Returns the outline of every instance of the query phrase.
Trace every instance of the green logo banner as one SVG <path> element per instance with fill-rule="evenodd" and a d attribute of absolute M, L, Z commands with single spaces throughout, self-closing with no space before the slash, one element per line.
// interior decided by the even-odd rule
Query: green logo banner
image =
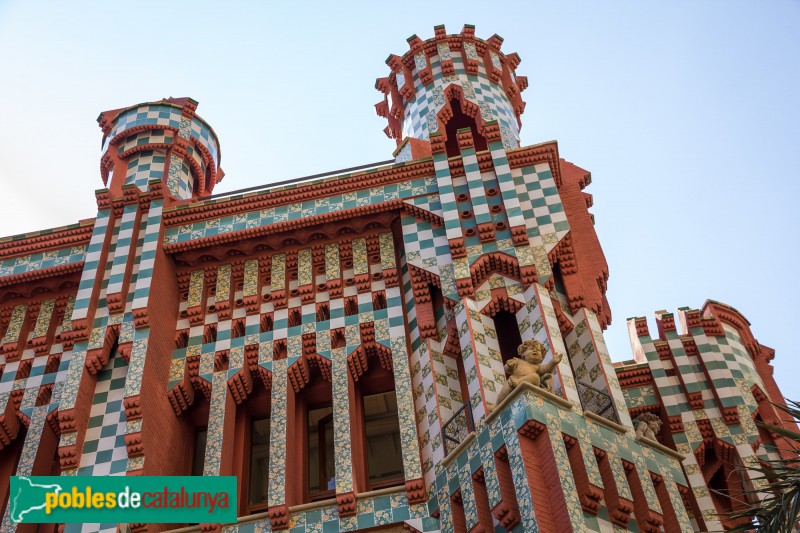
<path fill-rule="evenodd" d="M 10 485 L 9 514 L 13 523 L 236 523 L 237 497 L 236 476 L 105 476 L 101 477 L 79 476 L 12 476 Z"/>

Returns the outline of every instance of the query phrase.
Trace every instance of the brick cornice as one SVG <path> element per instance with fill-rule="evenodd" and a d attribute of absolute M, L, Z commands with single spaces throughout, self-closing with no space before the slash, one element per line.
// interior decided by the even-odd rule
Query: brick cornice
<path fill-rule="evenodd" d="M 38 232 L 15 237 L 7 237 L 0 240 L 0 260 L 8 259 L 13 257 L 78 245 L 89 243 L 94 226 L 94 218 L 81 222 L 76 226 L 68 226 L 64 228 L 52 230 L 46 233 Z"/>
<path fill-rule="evenodd" d="M 562 185 L 562 180 L 559 161 L 560 161 L 557 142 L 555 141 L 548 142 L 509 151 L 507 153 L 508 162 L 511 168 L 516 168 L 533 165 L 538 163 L 547 162 L 549 165 L 557 186 L 560 189 Z"/>
<path fill-rule="evenodd" d="M 712 300 L 708 300 L 705 304 L 702 310 L 703 316 L 712 316 L 724 323 L 728 324 L 737 330 L 750 356 L 754 360 L 761 354 L 760 346 L 758 342 L 755 338 L 750 328 L 750 322 L 736 309 L 726 304 Z"/>
<path fill-rule="evenodd" d="M 166 227 L 170 227 L 243 212 L 269 208 L 299 202 L 324 198 L 336 194 L 342 194 L 368 188 L 426 177 L 434 175 L 433 163 L 430 159 L 382 168 L 371 172 L 351 175 L 329 181 L 325 180 L 303 185 L 228 199 L 223 198 L 217 201 L 183 205 L 175 209 L 165 210 L 163 219 Z"/>
<path fill-rule="evenodd" d="M 403 204 L 401 199 L 363 206 L 337 212 L 324 214 L 252 228 L 178 243 L 164 245 L 165 252 L 169 254 L 216 245 L 273 234 L 297 230 L 304 227 L 333 222 L 366 215 L 401 209 Z"/>
<path fill-rule="evenodd" d="M 434 168 L 432 159 L 425 159 L 384 167 L 368 172 L 327 179 L 263 192 L 204 202 L 186 204 L 164 211 L 163 219 L 166 227 L 172 227 L 253 210 L 270 208 L 298 202 L 320 199 L 334 195 L 416 179 L 434 176 Z M 548 163 L 558 187 L 561 182 L 557 142 L 552 141 L 545 143 L 516 149 L 506 152 L 510 168 L 517 168 L 542 163 Z M 477 155 L 481 172 L 494 168 L 490 152 L 483 152 Z M 458 157 L 449 161 L 452 175 L 464 174 L 462 158 Z"/>
<path fill-rule="evenodd" d="M 0 278 L 0 287 L 8 286 L 27 282 L 65 275 L 77 272 L 82 272 L 84 265 L 84 261 L 72 263 L 21 273 L 6 277 Z"/>
<path fill-rule="evenodd" d="M 650 366 L 638 365 L 629 368 L 623 367 L 619 367 L 615 368 L 617 376 L 620 386 L 623 390 L 626 389 L 639 387 L 653 384 L 653 380 Z"/>

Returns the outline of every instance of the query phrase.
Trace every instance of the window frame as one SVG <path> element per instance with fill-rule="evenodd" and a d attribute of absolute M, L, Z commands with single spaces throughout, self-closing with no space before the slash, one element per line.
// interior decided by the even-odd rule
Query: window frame
<path fill-rule="evenodd" d="M 353 455 L 352 459 L 354 464 L 354 480 L 357 486 L 366 491 L 371 491 L 391 487 L 402 486 L 405 482 L 405 471 L 398 477 L 384 480 L 374 483 L 370 482 L 366 416 L 364 405 L 364 398 L 393 391 L 398 402 L 393 372 L 382 367 L 377 357 L 373 355 L 369 360 L 367 372 L 354 382 L 350 375 L 350 383 L 353 394 L 351 401 L 351 446 Z M 398 406 L 398 426 L 402 435 L 402 430 L 399 418 L 399 404 Z M 404 471 L 405 467 L 401 448 L 400 453 Z M 360 453 L 360 457 L 355 456 Z"/>
<path fill-rule="evenodd" d="M 327 487 L 327 479 L 322 480 L 323 458 L 327 460 L 327 448 L 322 445 L 326 443 L 325 433 L 322 426 L 329 422 L 333 431 L 333 438 L 334 456 L 332 460 L 335 475 L 335 436 L 333 402 L 332 400 L 306 404 L 304 410 L 303 440 L 305 447 L 305 451 L 303 475 L 303 493 L 305 502 L 309 503 L 334 498 L 336 494 L 336 489 L 322 489 L 323 486 Z M 310 466 L 309 417 L 312 411 L 329 408 L 331 412 L 320 419 L 317 423 L 317 447 L 319 455 L 317 466 L 317 472 L 320 489 L 312 494 L 310 484 Z"/>
<path fill-rule="evenodd" d="M 252 440 L 253 434 L 253 427 L 256 422 L 264 420 L 269 420 L 270 434 L 269 451 L 267 456 L 271 455 L 271 434 L 272 430 L 271 411 L 268 411 L 264 414 L 254 414 L 248 413 L 245 441 L 246 454 L 243 455 L 243 464 L 242 472 L 243 478 L 242 490 L 244 498 L 244 504 L 247 515 L 251 515 L 268 510 L 268 501 L 269 497 L 268 492 L 264 501 L 256 503 L 251 503 L 251 489 L 253 444 Z M 267 470 L 267 477 L 269 480 L 269 470 Z"/>

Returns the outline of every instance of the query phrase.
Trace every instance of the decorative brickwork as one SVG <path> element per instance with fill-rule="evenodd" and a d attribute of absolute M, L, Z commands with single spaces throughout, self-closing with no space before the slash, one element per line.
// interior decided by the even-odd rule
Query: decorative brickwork
<path fill-rule="evenodd" d="M 719 519 L 720 501 L 710 493 L 710 478 L 721 473 L 732 490 L 761 483 L 746 469 L 789 452 L 755 421 L 786 424 L 772 403 L 782 401 L 772 374 L 773 350 L 757 342 L 744 315 L 726 304 L 710 301 L 700 310 L 658 311 L 656 338 L 642 317 L 629 320 L 635 360 L 613 365 L 602 334 L 612 319 L 605 295 L 609 272 L 591 217 L 590 173 L 560 158 L 556 142 L 519 147 L 519 129 L 527 78 L 515 74 L 521 58 L 502 51 L 503 39 L 496 35 L 483 40 L 469 24 L 457 35 L 436 26 L 433 39 L 408 38 L 409 52 L 388 58 L 389 73 L 375 84 L 385 98 L 374 107 L 398 144 L 393 164 L 209 199 L 221 177 L 219 141 L 191 98 L 172 98 L 101 113 L 103 150 L 96 218 L 70 226 L 0 240 L 0 501 L 7 501 L 10 475 L 190 475 L 198 431 L 206 430 L 202 475 L 239 475 L 239 523 L 197 525 L 195 531 L 339 532 L 361 530 L 437 532 L 542 531 L 705 531 L 733 525 Z M 523 383 L 495 406 L 506 379 L 505 364 L 520 342 L 538 340 L 555 365 L 551 392 Z M 637 436 L 632 421 L 644 414 L 663 422 L 656 440 Z M 270 431 L 260 434 L 260 468 L 250 464 L 254 422 L 266 423 Z M 65 525 L 64 531 L 115 531 L 116 524 Z M 169 525 L 129 524 L 132 531 L 166 531 Z M 4 508 L 2 531 L 16 530 Z M 251 477 L 261 480 L 261 493 L 252 493 Z M 311 411 L 331 409 L 311 422 Z M 373 471 L 388 463 L 394 472 Z"/>

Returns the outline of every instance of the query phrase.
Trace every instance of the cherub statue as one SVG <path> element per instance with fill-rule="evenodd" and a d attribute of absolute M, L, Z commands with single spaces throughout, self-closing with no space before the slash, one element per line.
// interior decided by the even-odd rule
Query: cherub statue
<path fill-rule="evenodd" d="M 662 424 L 661 419 L 656 415 L 652 413 L 644 413 L 636 418 L 635 421 L 636 437 L 649 439 L 658 442 L 656 435 L 660 432 Z"/>
<path fill-rule="evenodd" d="M 518 357 L 512 358 L 505 364 L 504 369 L 508 377 L 497 397 L 497 405 L 501 402 L 523 381 L 546 390 L 551 390 L 554 370 L 563 357 L 557 352 L 547 364 L 541 364 L 546 354 L 546 348 L 542 343 L 536 340 L 530 340 L 522 343 L 518 348 Z M 493 411 L 495 404 L 489 404 L 489 411 Z"/>

